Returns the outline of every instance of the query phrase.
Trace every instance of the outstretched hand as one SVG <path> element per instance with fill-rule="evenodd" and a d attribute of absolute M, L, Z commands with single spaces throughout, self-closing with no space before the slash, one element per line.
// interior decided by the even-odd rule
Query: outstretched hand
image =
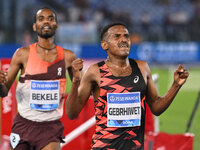
<path fill-rule="evenodd" d="M 182 66 L 184 65 L 179 65 L 177 69 L 174 73 L 174 82 L 179 85 L 182 86 L 186 81 L 189 75 L 188 71 Z"/>
<path fill-rule="evenodd" d="M 81 72 L 83 68 L 83 60 L 81 58 L 77 58 L 77 59 L 73 61 L 71 65 L 72 65 L 72 69 L 73 77 L 75 80 L 81 80 Z"/>
<path fill-rule="evenodd" d="M 5 84 L 3 83 L 7 82 L 8 78 L 7 76 L 7 72 L 5 71 L 1 71 L 0 69 L 0 84 Z"/>

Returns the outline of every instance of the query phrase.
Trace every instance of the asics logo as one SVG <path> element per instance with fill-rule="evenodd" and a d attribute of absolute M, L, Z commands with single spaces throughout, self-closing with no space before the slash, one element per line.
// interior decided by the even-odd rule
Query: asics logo
<path fill-rule="evenodd" d="M 135 76 L 134 81 L 134 83 L 137 83 L 139 80 L 139 76 Z"/>

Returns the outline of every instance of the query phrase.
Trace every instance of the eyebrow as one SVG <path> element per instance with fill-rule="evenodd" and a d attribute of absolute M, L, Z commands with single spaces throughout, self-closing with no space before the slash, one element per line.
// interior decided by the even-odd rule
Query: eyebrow
<path fill-rule="evenodd" d="M 110 35 L 131 35 L 128 33 L 122 34 L 120 33 L 114 33 Z"/>
<path fill-rule="evenodd" d="M 48 18 L 55 18 L 55 16 L 53 15 L 49 15 Z M 38 15 L 37 18 L 45 17 L 44 16 L 44 15 Z"/>
<path fill-rule="evenodd" d="M 54 17 L 55 19 L 55 16 L 54 15 L 51 15 L 47 17 Z"/>

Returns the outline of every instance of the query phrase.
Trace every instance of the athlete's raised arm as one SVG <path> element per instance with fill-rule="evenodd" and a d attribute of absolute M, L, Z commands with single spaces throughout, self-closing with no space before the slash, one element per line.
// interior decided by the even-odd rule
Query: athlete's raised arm
<path fill-rule="evenodd" d="M 1 71 L 0 69 L 0 96 L 3 97 L 7 96 L 8 92 L 14 81 L 16 77 L 19 70 L 21 69 L 21 75 L 24 71 L 24 65 L 28 57 L 28 50 L 29 52 L 28 48 L 23 47 L 16 50 L 16 51 L 13 56 L 9 67 L 8 71 Z"/>
<path fill-rule="evenodd" d="M 97 87 L 98 83 L 99 71 L 97 64 L 90 66 L 81 79 L 81 71 L 83 67 L 83 62 L 81 58 L 77 59 L 72 63 L 72 68 L 74 76 L 72 82 L 72 84 L 71 89 L 66 102 L 67 105 L 66 110 L 67 114 L 70 119 L 74 119 L 77 118 L 82 109 L 85 105 L 88 99 L 91 94 L 93 91 L 95 96 L 95 90 Z"/>
<path fill-rule="evenodd" d="M 163 113 L 169 106 L 172 102 L 179 90 L 186 81 L 189 75 L 188 71 L 181 65 L 179 65 L 177 69 L 174 73 L 174 80 L 170 88 L 165 95 L 161 96 L 158 96 L 158 95 L 154 82 L 153 82 L 149 67 L 146 64 L 146 69 L 148 73 L 147 78 L 147 98 L 146 100 L 153 114 L 158 116 L 159 115 Z"/>

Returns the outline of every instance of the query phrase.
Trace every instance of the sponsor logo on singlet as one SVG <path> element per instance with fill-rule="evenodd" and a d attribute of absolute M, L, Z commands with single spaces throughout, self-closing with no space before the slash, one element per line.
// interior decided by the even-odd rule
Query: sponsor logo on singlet
<path fill-rule="evenodd" d="M 62 68 L 60 67 L 56 70 L 58 70 L 57 75 L 60 76 L 62 75 Z"/>
<path fill-rule="evenodd" d="M 139 76 L 135 76 L 134 81 L 132 82 L 137 83 L 139 80 Z"/>

